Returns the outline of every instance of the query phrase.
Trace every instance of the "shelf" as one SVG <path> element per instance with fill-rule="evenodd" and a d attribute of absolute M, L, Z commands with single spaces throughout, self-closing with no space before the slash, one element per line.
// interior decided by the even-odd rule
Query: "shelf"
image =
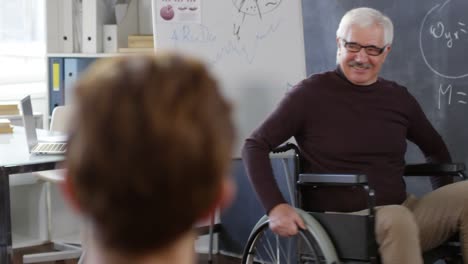
<path fill-rule="evenodd" d="M 102 58 L 119 56 L 123 56 L 139 54 L 147 54 L 149 50 L 147 49 L 140 49 L 142 50 L 134 51 L 128 50 L 128 52 L 112 53 L 53 53 L 47 54 L 48 59 L 49 58 Z"/>
<path fill-rule="evenodd" d="M 53 57 L 60 58 L 92 58 L 111 57 L 116 56 L 127 55 L 124 53 L 50 53 L 46 55 L 46 56 L 50 58 L 55 58 Z"/>

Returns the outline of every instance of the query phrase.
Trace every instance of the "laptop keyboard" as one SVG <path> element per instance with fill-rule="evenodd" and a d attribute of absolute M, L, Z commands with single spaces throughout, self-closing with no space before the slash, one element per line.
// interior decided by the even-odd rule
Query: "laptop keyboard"
<path fill-rule="evenodd" d="M 67 144 L 65 143 L 40 143 L 31 151 L 34 153 L 44 153 L 59 154 L 63 154 L 66 152 Z"/>

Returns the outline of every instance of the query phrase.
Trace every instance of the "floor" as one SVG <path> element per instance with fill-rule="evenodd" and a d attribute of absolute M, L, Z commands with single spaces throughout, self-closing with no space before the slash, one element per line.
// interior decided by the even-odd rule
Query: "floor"
<path fill-rule="evenodd" d="M 212 264 L 240 264 L 241 262 L 241 260 L 237 258 L 229 257 L 221 255 L 214 255 Z M 199 255 L 198 264 L 208 264 L 208 256 L 206 255 Z"/>
<path fill-rule="evenodd" d="M 45 245 L 41 246 L 21 249 L 15 249 L 14 253 L 13 264 L 22 264 L 22 256 L 25 254 L 29 254 L 39 252 L 49 251 L 51 249 L 50 245 Z M 213 255 L 213 260 L 210 264 L 239 264 L 241 263 L 240 259 L 221 255 Z M 47 262 L 43 262 L 40 264 L 76 264 L 78 260 L 69 260 L 65 261 Z M 208 254 L 201 254 L 198 256 L 198 260 L 197 264 L 209 264 L 208 259 Z"/>
<path fill-rule="evenodd" d="M 44 245 L 25 248 L 17 249 L 14 250 L 13 259 L 13 264 L 23 264 L 22 259 L 23 255 L 26 254 L 31 254 L 36 253 L 53 251 L 52 249 L 52 245 L 50 244 L 46 244 Z M 42 262 L 39 264 L 76 264 L 78 260 L 65 260 L 67 261 L 46 262 Z"/>

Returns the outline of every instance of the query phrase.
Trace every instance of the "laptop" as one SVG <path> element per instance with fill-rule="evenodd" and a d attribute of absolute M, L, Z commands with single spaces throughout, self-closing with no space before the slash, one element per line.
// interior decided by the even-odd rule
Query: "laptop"
<path fill-rule="evenodd" d="M 64 135 L 56 136 L 50 136 L 43 138 L 38 139 L 36 131 L 35 122 L 32 109 L 32 105 L 30 96 L 29 95 L 21 100 L 22 117 L 28 146 L 30 154 L 43 154 L 62 155 L 66 153 L 67 146 L 66 142 L 68 137 Z"/>

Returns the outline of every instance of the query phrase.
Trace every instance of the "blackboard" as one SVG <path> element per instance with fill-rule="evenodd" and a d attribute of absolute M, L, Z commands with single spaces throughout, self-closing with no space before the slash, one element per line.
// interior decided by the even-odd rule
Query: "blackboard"
<path fill-rule="evenodd" d="M 302 6 L 307 75 L 336 68 L 336 30 L 342 16 L 350 9 L 363 6 L 371 7 L 379 10 L 391 18 L 395 28 L 394 39 L 391 51 L 387 58 L 382 70 L 381 77 L 395 81 L 407 87 L 419 102 L 431 122 L 444 139 L 452 155 L 454 161 L 468 163 L 468 28 L 468 0 L 420 0 L 416 1 L 398 0 L 391 1 L 359 0 L 302 0 Z M 422 162 L 422 156 L 414 145 L 410 145 L 407 155 L 407 162 Z"/>

